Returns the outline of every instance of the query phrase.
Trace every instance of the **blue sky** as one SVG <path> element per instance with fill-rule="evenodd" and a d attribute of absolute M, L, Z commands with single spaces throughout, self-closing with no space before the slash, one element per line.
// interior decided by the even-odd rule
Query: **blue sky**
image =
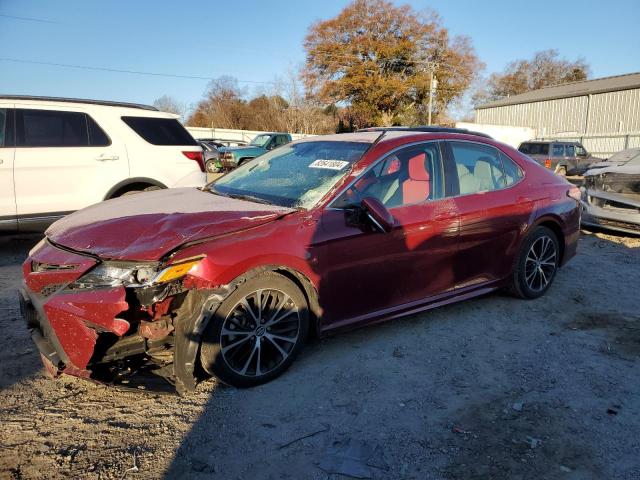
<path fill-rule="evenodd" d="M 0 0 L 0 40 L 3 46 L 0 58 L 80 65 L 204 77 L 231 75 L 245 81 L 266 82 L 285 76 L 288 69 L 299 67 L 304 59 L 302 43 L 308 27 L 312 22 L 334 16 L 347 4 L 347 0 L 295 1 L 219 0 L 215 1 L 85 0 Z M 569 0 L 515 2 L 506 0 L 486 1 L 417 0 L 408 2 L 418 10 L 430 8 L 439 13 L 452 33 L 470 36 L 477 53 L 486 66 L 485 74 L 502 70 L 509 61 L 530 56 L 535 51 L 554 47 L 570 60 L 582 55 L 590 64 L 593 78 L 640 71 L 640 36 L 636 27 L 640 14 L 640 0 L 612 0 L 604 3 Z M 65 96 L 151 103 L 162 94 L 167 94 L 191 105 L 201 98 L 208 82 L 204 79 L 188 79 L 75 69 L 0 60 L 0 93 Z M 250 91 L 269 87 L 261 84 L 242 83 Z"/>

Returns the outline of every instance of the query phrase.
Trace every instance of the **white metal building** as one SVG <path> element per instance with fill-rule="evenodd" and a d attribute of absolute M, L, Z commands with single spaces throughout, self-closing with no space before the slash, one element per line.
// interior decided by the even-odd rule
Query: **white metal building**
<path fill-rule="evenodd" d="M 547 87 L 485 104 L 475 108 L 475 123 L 534 128 L 537 138 L 567 138 L 578 139 L 595 154 L 610 154 L 623 149 L 640 146 L 640 73 L 622 75 Z"/>

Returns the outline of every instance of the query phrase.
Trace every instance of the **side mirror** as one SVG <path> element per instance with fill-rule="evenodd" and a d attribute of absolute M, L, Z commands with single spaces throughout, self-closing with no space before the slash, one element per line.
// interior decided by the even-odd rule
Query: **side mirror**
<path fill-rule="evenodd" d="M 365 197 L 361 202 L 361 207 L 364 213 L 374 226 L 383 233 L 389 232 L 393 227 L 395 222 L 393 217 L 384 205 L 377 199 L 373 197 Z"/>

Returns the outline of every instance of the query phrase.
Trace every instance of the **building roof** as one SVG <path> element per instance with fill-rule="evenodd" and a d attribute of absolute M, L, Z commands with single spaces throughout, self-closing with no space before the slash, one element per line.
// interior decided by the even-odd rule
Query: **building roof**
<path fill-rule="evenodd" d="M 558 85 L 550 86 L 516 95 L 499 100 L 490 102 L 476 107 L 476 109 L 483 109 L 502 106 L 573 97 L 601 93 L 640 88 L 640 72 L 628 74 L 574 82 Z"/>

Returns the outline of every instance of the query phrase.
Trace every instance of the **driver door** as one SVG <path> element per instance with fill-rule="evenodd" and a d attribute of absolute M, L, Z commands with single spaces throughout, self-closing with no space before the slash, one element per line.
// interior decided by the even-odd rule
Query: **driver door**
<path fill-rule="evenodd" d="M 405 307 L 410 308 L 421 304 L 430 297 L 454 289 L 455 277 L 453 270 L 458 224 L 454 200 L 443 198 L 442 163 L 439 142 L 427 142 L 398 150 L 379 161 L 348 188 L 323 214 L 315 243 L 323 246 L 325 259 L 320 264 L 325 266 L 321 276 L 319 296 L 325 319 L 324 327 L 363 322 L 380 314 L 390 314 Z M 378 198 L 388 209 L 395 219 L 395 225 L 389 233 L 383 233 L 365 222 L 354 221 L 357 210 L 353 207 L 366 197 Z"/>

